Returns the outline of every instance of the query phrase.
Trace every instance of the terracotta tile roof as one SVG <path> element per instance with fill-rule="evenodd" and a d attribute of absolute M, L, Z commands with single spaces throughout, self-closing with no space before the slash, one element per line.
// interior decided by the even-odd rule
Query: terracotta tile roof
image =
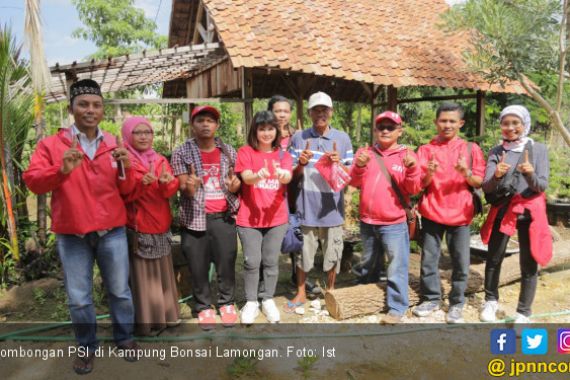
<path fill-rule="evenodd" d="M 212 17 L 234 67 L 270 67 L 385 85 L 404 86 L 432 86 L 477 89 L 499 92 L 525 92 L 517 82 L 504 89 L 498 86 L 491 87 L 475 74 L 468 72 L 462 60 L 462 52 L 468 48 L 466 39 L 459 35 L 448 36 L 436 26 L 442 22 L 438 16 L 448 8 L 444 0 L 406 0 L 390 1 L 368 0 L 290 0 L 286 1 L 264 0 L 202 0 Z"/>

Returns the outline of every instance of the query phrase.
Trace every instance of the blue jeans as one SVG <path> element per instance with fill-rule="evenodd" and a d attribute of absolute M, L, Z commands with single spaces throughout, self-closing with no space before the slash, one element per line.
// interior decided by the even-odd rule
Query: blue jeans
<path fill-rule="evenodd" d="M 68 297 L 70 314 L 78 344 L 91 350 L 98 347 L 96 335 L 96 315 L 92 295 L 94 262 L 97 262 L 109 300 L 113 327 L 113 334 L 116 344 L 120 345 L 132 340 L 134 321 L 134 311 L 131 293 L 128 282 L 129 274 L 128 248 L 125 227 L 118 227 L 101 236 L 94 232 L 88 233 L 82 238 L 75 235 L 57 234 L 57 247 L 63 268 L 65 285 Z"/>
<path fill-rule="evenodd" d="M 445 232 L 447 245 L 452 262 L 452 287 L 449 297 L 450 306 L 456 305 L 462 308 L 466 300 L 464 295 L 467 285 L 470 262 L 470 225 L 458 226 L 450 226 L 437 223 L 426 218 L 422 217 L 422 233 L 423 239 L 421 265 L 421 293 L 423 301 L 440 301 L 442 297 L 441 290 L 439 266 L 439 262 L 441 254 L 441 243 Z"/>
<path fill-rule="evenodd" d="M 392 225 L 373 225 L 361 222 L 361 235 L 363 242 L 363 256 L 368 257 L 374 257 L 375 239 L 379 242 L 378 246 L 379 250 L 377 254 L 386 256 L 388 266 L 387 271 L 387 303 L 389 310 L 399 315 L 403 315 L 406 311 L 409 305 L 408 290 L 408 275 L 410 248 L 408 227 L 406 222 Z"/>

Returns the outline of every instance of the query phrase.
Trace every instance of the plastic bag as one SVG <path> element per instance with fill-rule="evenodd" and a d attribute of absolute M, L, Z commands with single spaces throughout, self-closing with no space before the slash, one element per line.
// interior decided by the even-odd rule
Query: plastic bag
<path fill-rule="evenodd" d="M 339 162 L 332 162 L 328 155 L 324 155 L 316 162 L 315 167 L 319 172 L 323 178 L 329 185 L 333 191 L 338 192 L 348 185 L 351 179 L 350 175 L 344 170 Z"/>

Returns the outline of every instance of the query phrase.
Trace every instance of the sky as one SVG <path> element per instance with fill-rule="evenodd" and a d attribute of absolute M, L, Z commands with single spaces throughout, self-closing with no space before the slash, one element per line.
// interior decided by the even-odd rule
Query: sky
<path fill-rule="evenodd" d="M 44 49 L 49 67 L 58 63 L 63 65 L 70 64 L 74 61 L 80 62 L 97 50 L 93 43 L 80 39 L 75 39 L 71 37 L 73 30 L 79 27 L 83 26 L 73 5 L 70 0 L 41 0 L 41 12 Z M 25 0 L 0 0 L 0 25 L 8 24 L 18 43 L 24 43 Z M 168 35 L 169 20 L 171 11 L 172 0 L 135 0 L 135 5 L 143 10 L 147 18 L 156 19 L 159 34 Z"/>

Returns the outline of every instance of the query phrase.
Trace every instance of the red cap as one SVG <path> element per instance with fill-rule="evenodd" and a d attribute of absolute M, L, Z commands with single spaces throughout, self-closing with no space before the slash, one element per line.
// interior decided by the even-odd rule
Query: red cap
<path fill-rule="evenodd" d="M 395 124 L 400 125 L 402 124 L 402 120 L 400 116 L 396 113 L 391 111 L 385 111 L 377 116 L 375 120 L 375 124 L 379 124 L 381 120 L 387 119 L 393 121 Z"/>
<path fill-rule="evenodd" d="M 198 114 L 205 113 L 209 113 L 213 115 L 215 117 L 216 121 L 219 121 L 220 115 L 220 113 L 215 107 L 207 105 L 203 105 L 205 106 L 198 106 L 193 109 L 191 115 L 191 122 Z"/>

